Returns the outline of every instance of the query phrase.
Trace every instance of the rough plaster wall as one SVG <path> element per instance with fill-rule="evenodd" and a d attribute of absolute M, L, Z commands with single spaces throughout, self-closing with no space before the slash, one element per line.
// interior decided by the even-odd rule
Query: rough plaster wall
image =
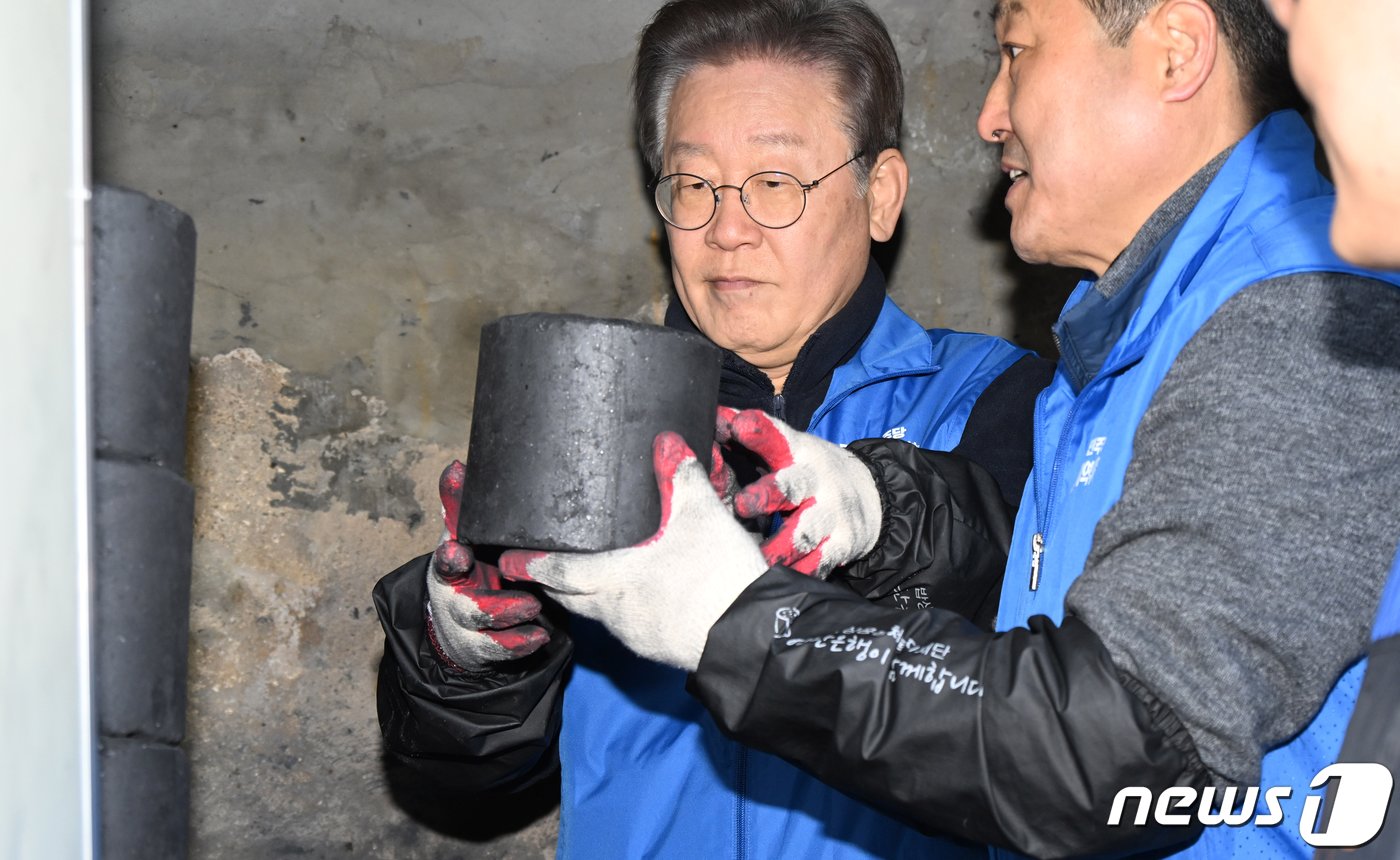
<path fill-rule="evenodd" d="M 380 762 L 373 690 L 382 637 L 367 590 L 379 568 L 418 555 L 437 527 L 425 523 L 436 516 L 435 482 L 447 450 L 432 443 L 397 438 L 384 429 L 385 403 L 353 388 L 298 374 L 242 348 L 196 362 L 191 398 L 190 477 L 197 493 L 191 620 L 191 660 L 187 741 L 192 770 L 192 854 L 197 857 L 257 860 L 279 856 L 407 858 L 491 857 L 536 858 L 552 856 L 556 822 L 547 816 L 490 847 L 499 830 L 448 818 L 429 827 L 404 811 L 422 806 L 391 787 Z M 485 811 L 458 807 L 460 819 Z"/>
<path fill-rule="evenodd" d="M 196 857 L 539 857 L 551 854 L 553 817 L 505 819 L 501 810 L 466 810 L 460 818 L 496 819 L 485 829 L 436 813 L 389 787 L 380 766 L 372 687 L 381 641 L 367 594 L 376 578 L 437 540 L 435 474 L 466 443 L 479 327 L 499 314 L 549 309 L 656 321 L 668 297 L 668 282 L 627 112 L 627 80 L 635 38 L 656 0 L 370 2 L 366 0 L 117 0 L 93 5 L 94 177 L 166 199 L 192 215 L 199 229 L 190 472 L 198 493 L 188 747 L 193 761 L 193 850 Z M 1009 264 L 994 150 L 975 138 L 974 118 L 996 61 L 983 0 L 874 0 L 895 36 L 908 80 L 905 147 L 914 183 L 893 254 L 892 292 L 924 324 L 992 331 L 1041 348 L 1066 278 Z"/>

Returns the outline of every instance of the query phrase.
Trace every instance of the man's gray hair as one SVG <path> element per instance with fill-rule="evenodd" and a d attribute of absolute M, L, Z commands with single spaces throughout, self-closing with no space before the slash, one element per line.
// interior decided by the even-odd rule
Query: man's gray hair
<path fill-rule="evenodd" d="M 1224 40 L 1240 73 L 1243 99 L 1253 122 L 1276 110 L 1302 107 L 1304 102 L 1291 77 L 1287 55 L 1287 39 L 1261 0 L 1205 0 L 1214 12 Z M 1125 45 L 1136 26 L 1147 13 L 1161 5 L 1164 0 L 1082 0 L 1114 44 Z"/>
<path fill-rule="evenodd" d="M 844 126 L 852 151 L 864 154 L 853 166 L 862 192 L 875 159 L 882 150 L 898 146 L 902 127 L 903 81 L 897 54 L 888 32 L 880 18 L 860 0 L 674 0 L 661 8 L 641 34 L 633 79 L 634 99 L 640 147 L 654 176 L 661 173 L 668 112 L 675 89 L 686 74 L 701 65 L 721 66 L 744 59 L 776 60 L 819 69 L 832 74 L 845 112 Z"/>

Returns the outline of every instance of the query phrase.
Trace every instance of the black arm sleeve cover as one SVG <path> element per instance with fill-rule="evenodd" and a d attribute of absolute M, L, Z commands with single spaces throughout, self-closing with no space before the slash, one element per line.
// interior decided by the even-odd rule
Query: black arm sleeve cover
<path fill-rule="evenodd" d="M 881 495 L 884 518 L 876 547 L 864 559 L 833 574 L 870 601 L 903 609 L 942 608 L 961 614 L 986 630 L 992 628 L 998 606 L 1014 514 L 1002 501 L 997 482 L 980 466 L 956 454 L 924 450 L 902 442 L 872 439 L 855 442 L 847 448 L 868 464 Z"/>
<path fill-rule="evenodd" d="M 552 773 L 557 766 L 557 743 L 564 672 L 573 648 L 566 634 L 542 615 L 540 623 L 550 632 L 550 643 L 528 657 L 504 665 L 505 669 L 462 674 L 449 671 L 438 659 L 426 636 L 424 613 L 428 556 L 419 557 L 384 577 L 374 588 L 373 599 L 387 638 L 378 676 L 378 714 L 387 754 L 410 771 L 452 791 L 517 791 Z"/>
<path fill-rule="evenodd" d="M 1205 770 L 1177 717 L 1132 678 L 1120 675 L 1093 631 L 1073 617 L 1058 627 L 1037 616 L 1027 628 L 993 635 L 944 610 L 902 611 L 873 605 L 843 588 L 775 567 L 756 580 L 715 625 L 690 688 L 731 736 L 758 749 L 777 754 L 832 785 L 924 831 L 947 833 L 1044 857 L 1145 852 L 1195 838 L 1199 828 L 1134 827 L 1136 801 L 1128 805 L 1122 826 L 1107 826 L 1116 793 L 1128 786 L 1146 786 L 1155 794 L 1172 785 L 1205 786 Z"/>

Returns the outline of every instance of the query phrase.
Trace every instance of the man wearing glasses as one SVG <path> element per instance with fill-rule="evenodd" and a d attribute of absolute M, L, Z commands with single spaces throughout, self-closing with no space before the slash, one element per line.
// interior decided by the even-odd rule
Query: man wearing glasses
<path fill-rule="evenodd" d="M 913 608 L 940 604 L 989 622 L 1010 526 L 1002 502 L 1015 506 L 1029 467 L 1029 421 L 1034 395 L 1048 380 L 1049 364 L 994 337 L 923 328 L 892 304 L 869 248 L 893 234 L 908 187 L 908 168 L 898 148 L 903 104 L 901 69 L 887 30 L 870 10 L 855 0 L 677 0 L 662 9 L 641 37 L 634 82 L 641 148 L 656 178 L 649 189 L 665 222 L 677 298 L 667 312 L 667 325 L 700 332 L 726 350 L 720 401 L 731 408 L 758 409 L 837 444 L 882 435 L 943 452 L 957 448 L 979 466 L 952 466 L 947 480 L 991 487 L 987 510 L 961 512 L 946 523 L 983 576 L 964 575 L 955 594 L 934 586 L 950 559 L 929 559 L 925 570 L 895 580 L 868 569 L 854 587 L 872 602 Z M 560 857 L 959 857 L 968 847 L 925 836 L 841 794 L 776 757 L 753 752 L 725 738 L 698 702 L 685 692 L 685 672 L 634 657 L 595 622 L 574 618 L 568 634 L 552 627 L 531 595 L 500 588 L 499 574 L 449 535 L 432 559 L 419 558 L 384 579 L 374 595 L 389 638 L 379 680 L 381 723 L 390 753 L 428 776 L 475 791 L 507 791 L 530 783 L 563 762 Z M 821 575 L 830 566 L 769 541 L 770 559 Z M 462 490 L 459 465 L 444 474 L 444 504 L 451 529 Z M 667 623 L 709 625 L 682 610 Z"/>
<path fill-rule="evenodd" d="M 993 635 L 940 608 L 894 611 L 769 563 L 714 499 L 693 456 L 663 435 L 655 468 L 669 514 L 651 540 L 603 555 L 507 553 L 499 566 L 506 579 L 534 582 L 572 611 L 599 620 L 642 655 L 694 671 L 689 685 L 730 732 L 922 827 L 1037 856 L 1309 857 L 1313 848 L 1364 842 L 1362 807 L 1389 800 L 1390 778 L 1369 767 L 1341 780 L 1332 817 L 1323 814 L 1315 783 L 1327 782 L 1361 683 L 1362 657 L 1395 545 L 1400 387 L 1400 278 L 1340 260 L 1326 242 L 1334 195 L 1314 164 L 1315 138 L 1293 106 L 1283 38 L 1260 0 L 999 0 L 992 18 L 1003 58 L 977 125 L 983 139 L 1001 149 L 1013 246 L 1024 260 L 1088 270 L 1055 325 L 1061 364 L 1035 406 L 1035 463 L 1016 522 Z M 735 496 L 802 522 L 793 541 L 831 564 L 862 557 L 924 521 L 915 496 L 892 497 L 878 452 L 901 446 L 878 439 L 843 450 L 752 411 L 723 419 L 724 434 L 763 455 L 777 470 Z M 1338 160 L 1338 179 L 1383 188 L 1388 160 L 1364 114 L 1348 135 L 1323 139 L 1378 161 Z M 694 613 L 712 612 L 710 628 L 673 627 L 681 585 Z M 1340 11 L 1320 3 L 1317 14 L 1379 26 L 1379 7 Z M 1338 55 L 1378 58 L 1343 38 Z M 1338 205 L 1335 237 L 1356 221 Z"/>

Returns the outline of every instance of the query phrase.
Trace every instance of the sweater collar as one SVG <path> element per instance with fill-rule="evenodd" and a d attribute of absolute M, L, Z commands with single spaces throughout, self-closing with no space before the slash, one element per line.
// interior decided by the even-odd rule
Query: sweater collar
<path fill-rule="evenodd" d="M 1064 312 L 1053 328 L 1061 354 L 1061 363 L 1076 391 L 1082 389 L 1101 369 L 1142 302 L 1155 273 L 1190 215 L 1234 149 L 1233 145 L 1213 158 L 1165 201 L 1147 220 L 1130 243 L 1078 302 Z"/>
<path fill-rule="evenodd" d="M 801 347 L 787 378 L 781 398 L 775 395 L 771 381 L 764 372 L 728 349 L 723 351 L 720 403 L 738 408 L 759 408 L 771 413 L 782 409 L 781 417 L 799 429 L 805 429 L 812 415 L 825 398 L 834 370 L 854 356 L 875 324 L 885 300 L 886 286 L 883 274 L 872 258 L 859 286 L 848 302 L 812 333 Z M 699 332 L 679 301 L 673 300 L 666 310 L 665 326 L 684 331 Z"/>

